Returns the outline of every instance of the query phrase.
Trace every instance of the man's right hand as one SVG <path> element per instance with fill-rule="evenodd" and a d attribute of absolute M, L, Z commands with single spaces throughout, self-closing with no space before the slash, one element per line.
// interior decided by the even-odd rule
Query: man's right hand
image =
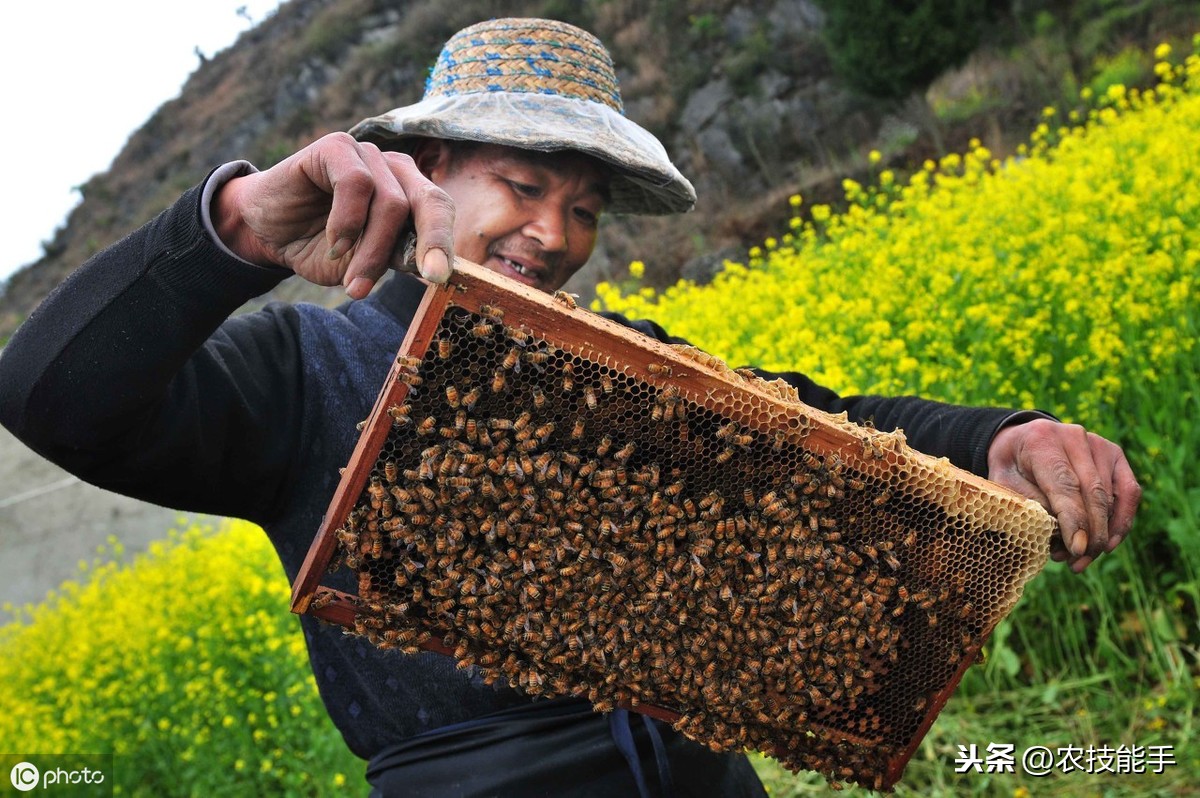
<path fill-rule="evenodd" d="M 422 277 L 438 283 L 447 281 L 453 260 L 454 205 L 448 195 L 421 174 L 408 154 L 381 151 L 375 145 L 357 141 L 347 134 L 333 132 L 265 171 L 236 178 L 217 191 L 211 210 L 214 227 L 222 242 L 241 258 L 260 265 L 285 267 L 313 283 L 329 286 L 341 284 L 352 298 L 364 298 L 389 268 L 402 267 L 404 232 L 411 216 L 418 234 L 417 265 Z"/>

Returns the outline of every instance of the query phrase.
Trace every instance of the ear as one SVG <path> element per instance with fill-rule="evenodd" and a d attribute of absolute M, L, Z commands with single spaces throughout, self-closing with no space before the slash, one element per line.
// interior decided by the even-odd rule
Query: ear
<path fill-rule="evenodd" d="M 445 140 L 429 138 L 425 138 L 418 143 L 412 153 L 415 164 L 421 173 L 434 183 L 438 183 L 441 177 L 445 175 L 449 168 L 452 157 L 451 149 Z"/>

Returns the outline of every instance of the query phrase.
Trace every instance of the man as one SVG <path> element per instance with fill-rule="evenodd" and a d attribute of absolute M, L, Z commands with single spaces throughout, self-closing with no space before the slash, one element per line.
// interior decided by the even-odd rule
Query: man
<path fill-rule="evenodd" d="M 604 46 L 584 31 L 552 21 L 508 19 L 473 25 L 447 42 L 421 102 L 323 138 L 263 173 L 242 162 L 226 164 L 151 223 L 88 262 L 52 294 L 16 335 L 0 363 L 0 420 L 36 450 L 91 482 L 165 505 L 254 520 L 266 529 L 290 579 L 295 578 L 355 441 L 354 421 L 366 417 L 424 289 L 419 280 L 399 274 L 371 293 L 388 269 L 400 264 L 405 226 L 415 221 L 418 270 L 431 281 L 445 281 L 456 254 L 544 291 L 555 291 L 589 258 L 601 213 L 672 213 L 690 209 L 695 194 L 654 137 L 622 116 L 615 74 Z M 712 753 L 647 718 L 631 725 L 628 713 L 597 714 L 581 699 L 532 700 L 515 689 L 490 687 L 443 656 L 380 651 L 306 617 L 301 619 L 318 685 L 328 710 L 352 751 L 369 760 L 368 777 L 378 795 L 763 795 L 761 786 L 744 756 Z M 914 398 L 839 397 L 801 375 L 784 375 L 808 403 L 906 432 L 911 444 L 1037 498 L 1057 515 L 1063 530 L 1054 555 L 1079 570 L 1125 537 L 1140 491 L 1118 446 L 1035 412 L 953 407 Z M 293 274 L 322 285 L 343 285 L 354 301 L 333 312 L 304 304 L 226 319 L 236 308 Z M 667 338 L 656 324 L 619 319 L 649 335 Z"/>

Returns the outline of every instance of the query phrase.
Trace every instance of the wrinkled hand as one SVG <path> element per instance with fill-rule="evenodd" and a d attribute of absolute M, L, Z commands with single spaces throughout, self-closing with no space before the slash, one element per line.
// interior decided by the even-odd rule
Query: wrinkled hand
<path fill-rule="evenodd" d="M 452 267 L 454 205 L 448 195 L 421 174 L 408 154 L 380 151 L 375 145 L 357 141 L 345 132 L 329 134 L 266 171 L 233 179 L 219 190 L 212 205 L 213 222 L 219 237 L 235 253 L 252 263 L 284 267 L 319 285 L 344 285 L 350 297 L 363 298 L 390 267 L 402 267 L 405 225 L 412 216 L 418 236 L 417 263 L 421 275 L 434 282 L 446 282 Z"/>
<path fill-rule="evenodd" d="M 1051 556 L 1057 561 L 1069 561 L 1072 569 L 1079 573 L 1102 553 L 1113 551 L 1129 531 L 1142 493 L 1123 452 L 1119 446 L 1077 425 L 1064 424 L 1048 419 L 1040 419 L 1004 428 L 995 436 L 988 452 L 988 478 L 1039 502 L 1058 518 L 1062 538 L 1052 541 Z"/>

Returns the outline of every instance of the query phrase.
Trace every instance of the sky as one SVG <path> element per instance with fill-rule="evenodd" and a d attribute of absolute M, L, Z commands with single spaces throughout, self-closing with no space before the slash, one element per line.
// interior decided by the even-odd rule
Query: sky
<path fill-rule="evenodd" d="M 15 3 L 4 13 L 0 44 L 0 153 L 5 154 L 0 192 L 0 232 L 5 245 L 0 251 L 0 281 L 41 256 L 42 247 L 81 199 L 76 187 L 108 168 L 126 141 L 163 103 L 177 97 L 188 76 L 199 66 L 198 48 L 209 58 L 233 43 L 240 34 L 276 10 L 281 0 L 67 0 L 60 2 Z"/>

